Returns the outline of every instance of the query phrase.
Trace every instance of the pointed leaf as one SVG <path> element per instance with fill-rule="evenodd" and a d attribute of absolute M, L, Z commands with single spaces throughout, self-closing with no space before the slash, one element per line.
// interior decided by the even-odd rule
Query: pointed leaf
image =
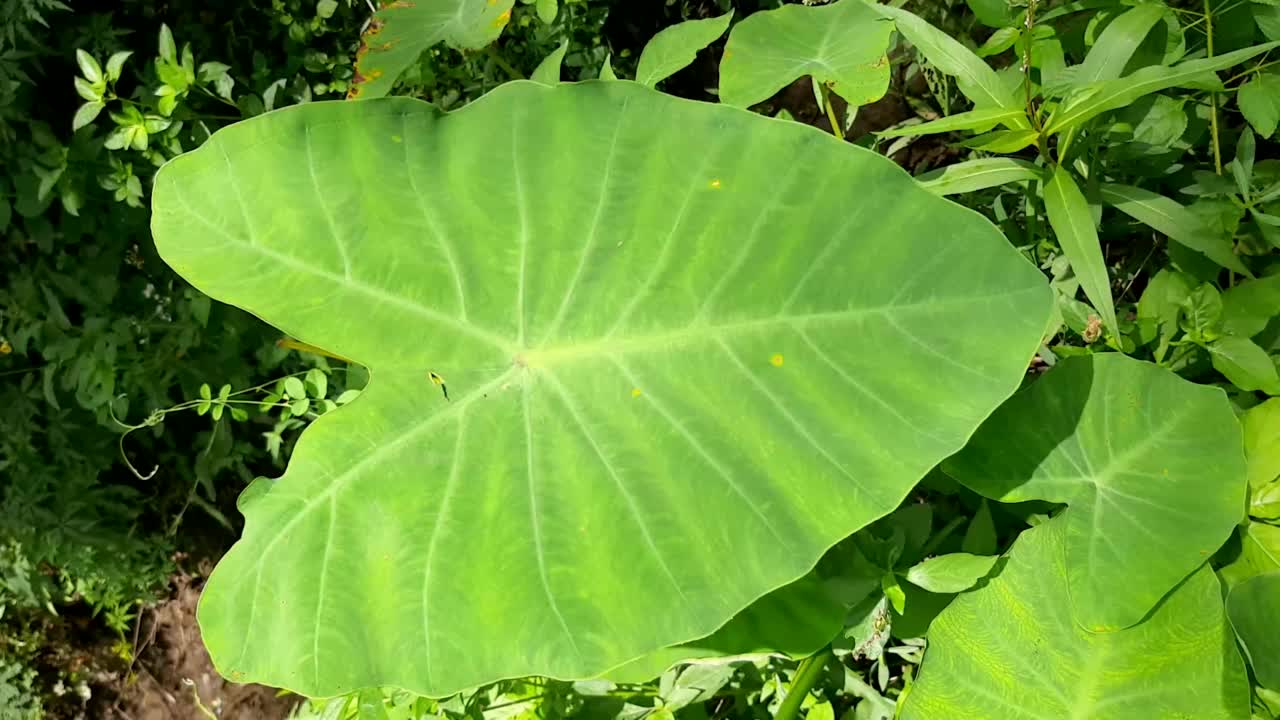
<path fill-rule="evenodd" d="M 942 73 L 956 77 L 958 89 L 979 108 L 1005 108 L 1022 107 L 1022 103 L 1011 86 L 1002 81 L 999 75 L 979 57 L 955 40 L 910 12 L 887 5 L 874 5 L 875 11 L 893 20 L 897 30 L 905 37 Z M 1030 128 L 1029 120 L 1016 124 L 1017 128 Z"/>
<path fill-rule="evenodd" d="M 926 190 L 941 196 L 966 193 L 1010 183 L 1035 181 L 1043 178 L 1044 170 L 1029 162 L 1012 158 L 986 158 L 958 163 L 921 175 L 917 179 Z"/>
<path fill-rule="evenodd" d="M 1067 529 L 1066 565 L 1074 616 L 1083 627 L 1100 632 L 1133 626 L 1175 585 L 1219 548 L 1239 520 L 1245 501 L 1245 463 L 1239 426 L 1222 390 L 1193 384 L 1160 367 L 1111 353 L 1062 360 L 1051 372 L 1007 402 L 979 430 L 966 448 L 944 465 L 948 474 L 977 492 L 1004 503 L 1037 500 L 1070 504 L 1064 519 Z"/>
<path fill-rule="evenodd" d="M 530 79 L 545 85 L 554 85 L 559 83 L 562 69 L 562 64 L 569 45 L 568 39 L 562 41 L 560 45 L 542 60 L 533 72 Z"/>
<path fill-rule="evenodd" d="M 722 36 L 728 27 L 733 15 L 731 11 L 715 18 L 685 21 L 663 29 L 648 42 L 641 53 L 637 69 L 636 81 L 651 87 L 691 64 L 698 53 Z"/>
<path fill-rule="evenodd" d="M 1247 338 L 1232 336 L 1226 336 L 1209 343 L 1206 347 L 1210 354 L 1213 366 L 1232 383 L 1243 390 L 1252 391 L 1260 390 L 1271 395 L 1280 395 L 1280 375 L 1274 362 L 1264 349 Z"/>
<path fill-rule="evenodd" d="M 104 103 L 97 101 L 83 103 L 73 117 L 73 132 L 91 123 L 100 113 L 105 106 Z"/>
<path fill-rule="evenodd" d="M 1088 202 L 1066 168 L 1058 166 L 1053 172 L 1044 189 L 1044 200 L 1049 222 L 1072 269 L 1087 297 L 1098 311 L 1105 326 L 1114 335 L 1119 335 L 1107 268 Z"/>
<path fill-rule="evenodd" d="M 1220 265 L 1250 277 L 1252 274 L 1233 251 L 1230 238 L 1213 232 L 1197 215 L 1172 199 L 1138 187 L 1111 183 L 1102 183 L 1099 187 L 1099 193 L 1102 200 L 1113 207 L 1156 230 L 1182 245 L 1205 255 Z"/>
<path fill-rule="evenodd" d="M 96 59 L 82 49 L 77 49 L 75 54 L 78 65 L 82 75 L 90 84 L 96 84 L 104 80 L 101 67 Z"/>
<path fill-rule="evenodd" d="M 1228 565 L 1221 569 L 1220 574 L 1228 587 L 1233 587 L 1243 581 L 1260 574 L 1280 571 L 1280 527 L 1250 520 L 1240 531 L 1241 550 L 1239 555 Z"/>
<path fill-rule="evenodd" d="M 611 55 L 606 55 L 598 75 L 598 79 L 603 80 L 614 80 L 618 79 L 611 63 Z"/>
<path fill-rule="evenodd" d="M 910 568 L 904 576 L 908 581 L 921 588 L 936 593 L 960 593 L 972 587 L 990 572 L 998 558 L 994 556 L 982 556 L 965 553 L 954 553 L 930 558 Z"/>
<path fill-rule="evenodd" d="M 515 0 L 419 0 L 415 2 L 394 2 L 383 4 L 362 36 L 357 56 L 355 72 L 349 98 L 375 98 L 385 96 L 402 72 L 417 61 L 422 52 L 442 42 L 462 49 L 480 49 L 497 39 L 509 21 Z"/>
<path fill-rule="evenodd" d="M 978 555 L 991 555 L 997 552 L 997 536 L 988 502 L 984 498 L 980 503 L 979 508 L 970 522 L 962 542 L 962 552 Z"/>
<path fill-rule="evenodd" d="M 510 676 L 589 677 L 654 650 L 708 635 L 757 598 L 805 574 L 832 544 L 893 509 L 930 467 L 960 448 L 977 424 L 1017 386 L 1047 322 L 1051 297 L 1042 277 L 983 217 L 923 192 L 893 162 L 808 127 L 663 95 L 628 81 L 573 84 L 509 83 L 450 115 L 413 98 L 299 105 L 232 125 L 158 172 L 152 226 L 161 255 L 199 289 L 248 309 L 298 339 L 370 367 L 371 381 L 358 400 L 321 416 L 302 433 L 284 477 L 247 512 L 244 537 L 222 560 L 203 591 L 201 631 L 218 668 L 228 675 L 321 696 L 388 684 L 435 696 Z M 726 577 L 723 557 L 730 552 L 752 559 Z M 448 401 L 428 373 L 448 381 Z M 865 201 L 851 210 L 851 189 Z"/>
<path fill-rule="evenodd" d="M 830 83 L 832 91 L 854 106 L 870 103 L 883 96 L 888 86 L 890 69 L 886 53 L 893 26 L 862 0 L 841 0 L 833 4 L 813 7 L 788 4 L 773 10 L 753 13 L 734 27 L 730 34 L 720 66 L 720 100 L 726 104 L 745 107 L 764 101 L 792 82 L 808 74 L 818 83 Z"/>
<path fill-rule="evenodd" d="M 1076 91 L 1061 104 L 1048 120 L 1044 130 L 1046 134 L 1057 133 L 1078 126 L 1088 120 L 1107 111 L 1123 107 L 1148 94 L 1202 80 L 1205 74 L 1232 67 L 1275 47 L 1280 46 L 1280 42 L 1272 42 L 1213 57 L 1184 62 L 1174 66 L 1148 66 L 1122 78 L 1100 82 Z"/>
<path fill-rule="evenodd" d="M 997 124 L 1013 122 L 1020 118 L 1026 119 L 1026 112 L 1021 108 L 990 108 L 959 113 L 921 124 L 887 130 L 877 134 L 881 137 L 891 137 L 912 136 L 948 132 L 959 130 L 988 130 Z"/>
<path fill-rule="evenodd" d="M 1259 74 L 1240 86 L 1237 97 L 1239 107 L 1245 118 L 1258 134 L 1264 138 L 1270 138 L 1275 132 L 1280 121 L 1280 76 L 1268 74 Z"/>
<path fill-rule="evenodd" d="M 1070 519 L 1060 517 L 1024 532 L 1015 543 L 1003 570 L 986 587 L 960 596 L 932 622 L 921 674 L 905 699 L 901 720 L 970 720 L 981 718 L 1135 720 L 1153 718 L 1195 718 L 1199 720 L 1237 720 L 1248 717 L 1248 682 L 1223 609 L 1218 581 L 1205 565 L 1174 589 L 1139 626 L 1118 632 L 1092 633 L 1078 626 L 1071 617 L 1069 565 L 1064 564 L 1064 546 L 1070 552 Z"/>
<path fill-rule="evenodd" d="M 1082 86 L 1101 81 L 1119 78 L 1128 62 L 1154 25 L 1170 10 L 1160 2 L 1149 2 L 1133 7 L 1111 21 L 1099 36 L 1072 78 L 1072 84 Z"/>

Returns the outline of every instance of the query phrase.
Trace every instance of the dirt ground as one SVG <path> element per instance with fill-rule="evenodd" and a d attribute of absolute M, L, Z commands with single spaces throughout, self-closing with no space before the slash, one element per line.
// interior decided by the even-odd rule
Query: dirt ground
<path fill-rule="evenodd" d="M 277 691 L 263 686 L 232 684 L 218 675 L 202 643 L 196 620 L 196 609 L 203 578 L 209 569 L 204 562 L 195 574 L 180 572 L 172 577 L 169 598 L 144 611 L 137 624 L 133 666 L 97 672 L 94 678 L 94 700 L 81 717 L 92 720 L 206 720 L 211 717 L 221 720 L 283 720 L 300 700 L 295 696 L 277 697 Z"/>

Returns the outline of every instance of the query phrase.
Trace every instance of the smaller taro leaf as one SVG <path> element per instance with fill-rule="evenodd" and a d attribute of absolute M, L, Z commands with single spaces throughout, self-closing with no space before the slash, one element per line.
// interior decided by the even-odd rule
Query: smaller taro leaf
<path fill-rule="evenodd" d="M 1242 416 L 1242 422 L 1245 452 L 1248 460 L 1248 485 L 1252 491 L 1257 492 L 1280 478 L 1280 398 L 1273 398 L 1251 409 Z"/>
<path fill-rule="evenodd" d="M 441 42 L 460 48 L 479 49 L 494 41 L 501 33 L 510 17 L 515 0 L 419 0 L 386 3 L 377 13 L 362 36 L 357 52 L 355 73 L 349 93 L 350 98 L 375 98 L 387 95 L 396 80 L 424 51 Z"/>
<path fill-rule="evenodd" d="M 970 720 L 977 718 L 1146 720 L 1150 718 L 1194 718 L 1198 720 L 1235 720 L 1248 717 L 1248 687 L 1242 663 L 1226 621 L 1218 583 L 1212 571 L 1203 565 L 1168 594 L 1137 627 L 1110 633 L 1093 633 L 1079 626 L 1072 617 L 1065 546 L 1069 541 L 1071 519 L 1061 516 L 1025 532 L 1015 542 L 1006 565 L 986 587 L 959 596 L 932 623 L 921 673 L 902 707 L 901 720 Z"/>
<path fill-rule="evenodd" d="M 988 555 L 995 554 L 997 547 L 997 536 L 989 504 L 986 499 L 982 499 L 979 508 L 969 523 L 962 542 L 962 552 L 978 555 Z"/>
<path fill-rule="evenodd" d="M 812 7 L 791 5 L 753 14 L 736 25 L 731 31 L 720 67 L 720 98 L 723 103 L 743 108 L 762 102 L 797 79 L 809 74 L 817 83 L 830 83 L 833 92 L 854 106 L 870 103 L 883 96 L 888 86 L 890 70 L 886 52 L 893 26 L 862 0 L 842 0 L 830 5 Z"/>
<path fill-rule="evenodd" d="M 1245 468 L 1240 427 L 1222 390 L 1189 383 L 1163 368 L 1113 353 L 1065 359 L 1039 381 L 1015 395 L 982 426 L 966 448 L 943 465 L 948 474 L 982 495 L 1004 502 L 1043 500 L 1070 505 L 1063 520 L 1066 530 L 1066 570 L 1074 616 L 1082 626 L 1098 632 L 1134 626 L 1174 586 L 1208 558 L 1230 534 L 1244 505 Z"/>
<path fill-rule="evenodd" d="M 563 61 L 570 42 L 566 38 L 556 49 L 552 51 L 540 62 L 531 75 L 531 80 L 547 85 L 559 84 Z"/>
<path fill-rule="evenodd" d="M 795 658 L 808 656 L 820 649 L 840 631 L 846 608 L 813 573 L 768 594 L 748 607 L 709 637 L 656 651 L 604 673 L 602 677 L 617 683 L 641 683 L 657 677 L 676 664 L 700 660 L 759 655 L 785 655 Z"/>
<path fill-rule="evenodd" d="M 905 574 L 906 580 L 925 590 L 936 593 L 959 593 L 971 588 L 990 572 L 998 558 L 994 556 L 982 556 L 965 553 L 953 553 L 930 558 L 910 568 Z"/>
<path fill-rule="evenodd" d="M 642 51 L 637 68 L 636 81 L 651 87 L 686 67 L 695 60 L 697 53 L 721 37 L 728 27 L 733 15 L 732 11 L 719 17 L 706 19 L 685 21 L 662 30 L 649 41 Z"/>
<path fill-rule="evenodd" d="M 1228 564 L 1221 568 L 1220 575 L 1229 589 L 1252 577 L 1265 573 L 1280 572 L 1280 527 L 1260 522 L 1250 521 L 1238 530 L 1240 545 L 1239 553 Z"/>
<path fill-rule="evenodd" d="M 1280 616 L 1280 572 L 1272 572 L 1254 576 L 1234 586 L 1227 599 L 1227 613 L 1260 685 L 1273 690 L 1280 689 L 1280 635 L 1277 631 L 1276 621 Z"/>

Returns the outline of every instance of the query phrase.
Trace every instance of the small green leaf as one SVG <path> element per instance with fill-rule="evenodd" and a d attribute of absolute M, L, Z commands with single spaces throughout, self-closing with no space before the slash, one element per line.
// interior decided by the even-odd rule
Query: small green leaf
<path fill-rule="evenodd" d="M 830 702 L 825 700 L 815 704 L 809 708 L 805 716 L 805 720 L 835 720 L 835 715 L 834 710 Z"/>
<path fill-rule="evenodd" d="M 226 405 L 220 402 L 216 402 L 212 404 L 212 412 L 211 414 L 212 418 L 215 422 L 220 420 Z"/>
<path fill-rule="evenodd" d="M 81 49 L 76 49 L 76 60 L 82 75 L 88 82 L 95 85 L 103 81 L 102 69 L 97 60 L 88 53 Z"/>
<path fill-rule="evenodd" d="M 923 188 L 941 196 L 966 193 L 1010 183 L 1035 181 L 1043 178 L 1044 170 L 1030 162 L 1012 158 L 987 158 L 956 163 L 924 174 L 917 178 Z"/>
<path fill-rule="evenodd" d="M 560 81 L 562 63 L 570 43 L 565 38 L 556 49 L 552 51 L 540 62 L 531 75 L 531 80 L 547 85 L 557 85 Z"/>
<path fill-rule="evenodd" d="M 1227 611 L 1230 621 L 1260 684 L 1272 690 L 1280 689 L 1280 635 L 1277 631 L 1276 621 L 1280 616 L 1280 572 L 1272 572 L 1250 578 L 1232 588 L 1227 599 Z"/>
<path fill-rule="evenodd" d="M 357 398 L 361 394 L 360 390 L 350 389 L 343 392 L 337 397 L 335 402 L 339 406 L 345 405 Z"/>
<path fill-rule="evenodd" d="M 994 555 L 997 550 L 997 536 L 992 515 L 989 506 L 988 502 L 985 498 L 980 501 L 980 505 L 978 510 L 970 521 L 961 545 L 962 551 L 973 555 Z"/>
<path fill-rule="evenodd" d="M 963 130 L 988 130 L 998 124 L 1011 124 L 1021 118 L 1026 119 L 1025 109 L 1020 108 L 990 108 L 958 113 L 928 122 L 879 132 L 879 137 L 893 137 L 912 136 Z"/>
<path fill-rule="evenodd" d="M 1252 337 L 1262 332 L 1273 317 L 1280 316 L 1280 273 L 1237 284 L 1222 293 L 1221 298 L 1223 309 L 1223 332 L 1230 335 L 1237 335 L 1243 337 Z"/>
<path fill-rule="evenodd" d="M 685 21 L 666 28 L 655 35 L 646 45 L 641 54 L 637 70 L 636 81 L 651 87 L 656 87 L 657 83 L 693 63 L 697 53 L 719 38 L 726 30 L 733 15 L 732 11 L 715 18 Z"/>
<path fill-rule="evenodd" d="M 1245 450 L 1248 461 L 1248 485 L 1256 492 L 1280 479 L 1280 398 L 1274 398 L 1258 405 L 1243 414 L 1241 421 L 1243 429 Z"/>
<path fill-rule="evenodd" d="M 1238 105 L 1245 118 L 1257 133 L 1264 138 L 1270 138 L 1275 132 L 1280 121 L 1280 76 L 1268 74 L 1259 74 L 1240 86 L 1237 96 Z"/>
<path fill-rule="evenodd" d="M 983 556 L 964 553 L 953 553 L 930 558 L 910 568 L 905 576 L 908 581 L 922 589 L 937 593 L 958 593 L 969 589 L 990 572 L 998 558 L 994 556 Z"/>
<path fill-rule="evenodd" d="M 73 132 L 91 123 L 100 113 L 104 107 L 104 103 L 96 101 L 93 101 L 82 104 L 73 117 Z"/>
<path fill-rule="evenodd" d="M 1211 283 L 1203 283 L 1192 291 L 1182 305 L 1182 327 L 1194 341 L 1203 342 L 1212 340 L 1220 335 L 1223 306 L 1219 292 Z"/>
<path fill-rule="evenodd" d="M 1080 67 L 1076 71 L 1072 80 L 1075 86 L 1080 87 L 1097 82 L 1119 78 L 1128 62 L 1152 28 L 1169 10 L 1163 4 L 1152 2 L 1136 6 L 1117 17 L 1108 24 L 1089 51 Z"/>
<path fill-rule="evenodd" d="M 1159 339 L 1159 344 L 1154 352 L 1155 362 L 1161 362 L 1168 350 L 1170 342 L 1179 330 L 1179 321 L 1183 305 L 1189 297 L 1192 289 L 1192 283 L 1187 276 L 1172 269 L 1164 268 L 1151 277 L 1139 301 L 1137 311 L 1139 338 L 1142 345 Z"/>
<path fill-rule="evenodd" d="M 882 590 L 896 613 L 902 614 L 905 609 L 905 594 L 898 582 L 896 574 L 892 572 L 888 572 L 883 575 L 881 581 Z"/>
<path fill-rule="evenodd" d="M 1256 154 L 1256 142 L 1250 127 L 1245 127 L 1237 143 L 1235 159 L 1229 164 L 1239 194 L 1248 201 L 1251 197 L 1254 162 Z"/>
<path fill-rule="evenodd" d="M 1118 336 L 1119 332 L 1110 285 L 1110 280 L 1091 212 L 1087 201 L 1067 169 L 1057 166 L 1044 189 L 1044 201 L 1050 224 L 1084 292 L 1099 313 L 1104 324 L 1112 334 Z"/>
<path fill-rule="evenodd" d="M 776 9 L 751 14 L 732 29 L 720 65 L 720 98 L 723 103 L 739 107 L 747 107 L 763 101 L 799 78 L 808 75 L 817 83 L 829 85 L 832 91 L 855 107 L 881 98 L 888 87 L 890 67 L 885 54 L 893 26 L 881 18 L 873 7 L 860 0 L 842 0 L 829 6 L 784 5 Z"/>
<path fill-rule="evenodd" d="M 159 33 L 158 52 L 161 60 L 169 64 L 178 64 L 176 44 L 170 30 L 166 24 L 162 24 Z"/>
<path fill-rule="evenodd" d="M 978 56 L 983 58 L 1000 54 L 1014 45 L 1022 37 L 1022 29 L 1018 27 L 1002 27 L 994 33 L 975 51 Z"/>
<path fill-rule="evenodd" d="M 536 0 L 535 10 L 541 22 L 545 24 L 550 24 L 554 22 L 558 14 L 558 0 Z"/>
<path fill-rule="evenodd" d="M 616 80 L 617 77 L 611 63 L 611 53 L 605 57 L 598 75 L 598 79 L 603 80 Z"/>
<path fill-rule="evenodd" d="M 1174 66 L 1151 66 L 1143 68 L 1127 76 L 1094 84 L 1076 91 L 1053 112 L 1045 126 L 1045 134 L 1054 134 L 1078 126 L 1088 120 L 1110 110 L 1123 107 L 1143 96 L 1169 88 L 1202 81 L 1206 73 L 1229 68 L 1280 45 L 1277 41 L 1213 57 L 1184 62 Z"/>
<path fill-rule="evenodd" d="M 1232 336 L 1225 336 L 1210 343 L 1206 346 L 1211 356 L 1213 367 L 1239 388 L 1249 391 L 1260 390 L 1272 395 L 1280 395 L 1280 380 L 1275 363 L 1265 350 L 1249 339 Z"/>
<path fill-rule="evenodd" d="M 233 406 L 230 409 L 232 419 L 239 422 L 243 422 L 248 420 L 248 413 L 244 409 Z"/>
<path fill-rule="evenodd" d="M 212 398 L 211 387 L 206 382 L 200 386 L 199 390 L 199 394 L 201 398 L 207 400 Z"/>
<path fill-rule="evenodd" d="M 102 92 L 93 86 L 83 78 L 79 77 L 74 77 L 73 82 L 77 94 L 83 99 L 90 102 L 102 102 Z"/>
<path fill-rule="evenodd" d="M 316 13 L 318 18 L 327 19 L 333 16 L 338 6 L 337 0 L 319 0 L 316 7 Z"/>
<path fill-rule="evenodd" d="M 290 403 L 289 408 L 292 414 L 296 417 L 306 414 L 310 406 L 310 403 L 308 399 L 304 397 L 299 397 Z"/>
<path fill-rule="evenodd" d="M 1036 130 L 998 130 L 973 137 L 960 143 L 964 147 L 998 153 L 1010 153 L 1019 151 L 1035 143 L 1040 135 Z"/>
<path fill-rule="evenodd" d="M 1009 0 L 965 0 L 970 9 L 978 20 L 989 27 L 1005 29 L 1019 20 L 1018 14 L 1013 8 Z"/>
<path fill-rule="evenodd" d="M 307 371 L 305 378 L 305 383 L 310 396 L 317 399 L 323 399 L 327 394 L 327 375 L 321 370 L 317 368 L 313 368 Z"/>
<path fill-rule="evenodd" d="M 1138 187 L 1111 183 L 1102 183 L 1099 187 L 1099 195 L 1103 201 L 1135 219 L 1162 233 L 1176 242 L 1205 255 L 1221 266 L 1251 277 L 1251 273 L 1234 252 L 1230 238 L 1214 232 L 1194 213 L 1172 199 Z"/>
<path fill-rule="evenodd" d="M 289 377 L 284 380 L 284 388 L 286 396 L 291 399 L 306 398 L 306 393 L 303 381 L 296 377 Z"/>
<path fill-rule="evenodd" d="M 114 82 L 120 78 L 124 62 L 134 53 L 131 51 L 119 51 L 111 55 L 108 59 L 105 68 L 107 79 Z"/>
<path fill-rule="evenodd" d="M 1004 82 L 997 73 L 975 54 L 957 41 L 910 12 L 887 5 L 875 5 L 874 10 L 893 20 L 898 31 L 911 42 L 928 61 L 944 74 L 955 77 L 959 90 L 979 108 L 1003 107 L 1009 108 L 1022 106 L 1012 86 Z M 1020 128 L 1031 127 L 1027 121 L 1016 126 Z"/>

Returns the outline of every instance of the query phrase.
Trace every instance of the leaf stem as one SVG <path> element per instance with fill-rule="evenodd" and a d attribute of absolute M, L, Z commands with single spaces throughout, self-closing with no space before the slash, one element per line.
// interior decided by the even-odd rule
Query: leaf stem
<path fill-rule="evenodd" d="M 825 668 L 827 661 L 833 656 L 828 646 L 815 654 L 806 658 L 800 663 L 791 687 L 775 715 L 775 720 L 796 720 L 800 708 L 805 698 L 821 676 Z"/>
<path fill-rule="evenodd" d="M 935 534 L 925 546 L 921 549 L 921 558 L 926 558 L 936 550 L 966 519 L 964 516 L 958 516 L 949 521 L 939 532 Z"/>
<path fill-rule="evenodd" d="M 831 101 L 831 93 L 830 88 L 825 82 L 821 86 L 821 91 L 824 109 L 828 120 L 831 125 L 831 131 L 833 135 L 839 139 L 844 140 L 844 136 L 843 127 L 839 120 L 838 116 Z"/>
<path fill-rule="evenodd" d="M 1217 92 L 1210 92 L 1210 124 L 1215 173 L 1220 176 L 1223 174 L 1219 132 L 1218 115 Z M 1212 10 L 1210 6 L 1210 0 L 1203 0 L 1205 27 L 1207 47 L 1207 58 L 1214 58 L 1213 27 Z"/>

